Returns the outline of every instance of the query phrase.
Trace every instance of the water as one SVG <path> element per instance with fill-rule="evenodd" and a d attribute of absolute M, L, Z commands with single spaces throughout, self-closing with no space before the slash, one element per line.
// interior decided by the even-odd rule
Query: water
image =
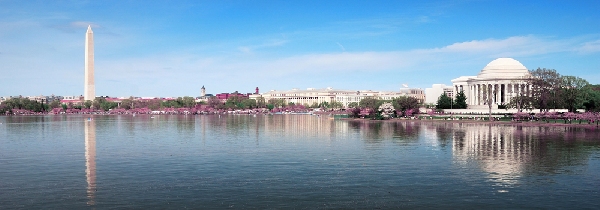
<path fill-rule="evenodd" d="M 155 209 L 209 208 L 260 209 L 328 209 L 351 208 L 368 209 L 425 208 L 464 209 L 495 208 L 600 209 L 600 132 L 594 128 L 536 127 L 416 121 L 388 122 L 345 121 L 305 115 L 243 116 L 234 115 L 210 116 L 76 116 L 0 116 L 0 209 L 130 208 Z"/>

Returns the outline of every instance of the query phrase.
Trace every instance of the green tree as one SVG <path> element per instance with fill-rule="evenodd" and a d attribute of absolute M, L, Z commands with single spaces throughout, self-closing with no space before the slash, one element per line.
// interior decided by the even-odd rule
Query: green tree
<path fill-rule="evenodd" d="M 242 104 L 243 99 L 242 97 L 235 95 L 233 95 L 228 98 L 225 103 L 225 108 L 229 108 L 233 109 L 234 108 L 243 109 L 244 107 L 243 102 Z"/>
<path fill-rule="evenodd" d="M 55 108 L 59 108 L 61 105 L 60 100 L 53 100 L 51 103 L 50 101 L 49 108 L 53 109 Z"/>
<path fill-rule="evenodd" d="M 134 105 L 133 103 L 134 99 L 133 96 L 131 96 L 127 99 L 123 99 L 121 102 L 121 103 L 120 107 L 127 110 L 132 109 Z"/>
<path fill-rule="evenodd" d="M 558 108 L 562 106 L 561 89 L 562 80 L 560 74 L 556 70 L 552 69 L 538 68 L 538 69 L 530 71 L 530 76 L 526 80 L 527 84 L 531 87 L 531 94 L 533 98 L 534 106 L 536 108 L 541 110 L 539 111 L 547 111 L 551 108 Z"/>
<path fill-rule="evenodd" d="M 332 107 L 330 108 L 337 109 L 342 109 L 344 106 L 342 102 L 336 101 L 332 101 L 330 105 Z"/>
<path fill-rule="evenodd" d="M 256 102 L 257 104 L 258 109 L 259 108 L 265 108 L 266 106 L 266 102 L 264 97 L 260 96 L 260 98 L 259 96 Z"/>
<path fill-rule="evenodd" d="M 402 97 L 394 98 L 392 101 L 392 106 L 393 104 L 395 110 L 400 112 L 404 113 L 408 110 L 418 110 L 419 106 L 420 106 L 419 101 L 419 100 L 413 97 L 405 96 L 400 96 Z"/>
<path fill-rule="evenodd" d="M 309 108 L 319 108 L 319 104 L 316 102 L 312 102 L 314 103 L 310 105 Z"/>
<path fill-rule="evenodd" d="M 348 108 L 354 108 L 359 107 L 359 104 L 356 102 L 352 102 L 348 104 Z"/>
<path fill-rule="evenodd" d="M 101 109 L 101 104 L 106 102 L 106 99 L 101 97 L 97 97 L 99 98 L 95 98 L 92 102 L 92 109 L 96 109 L 97 110 Z"/>
<path fill-rule="evenodd" d="M 249 109 L 257 107 L 257 101 L 254 99 L 244 99 L 242 102 L 242 104 L 245 106 L 243 107 Z"/>
<path fill-rule="evenodd" d="M 438 98 L 437 102 L 436 109 L 450 109 L 452 106 L 452 99 L 445 94 L 443 92 Z"/>
<path fill-rule="evenodd" d="M 173 104 L 175 108 L 180 108 L 184 107 L 183 97 L 179 97 L 175 100 L 174 101 L 175 103 Z"/>
<path fill-rule="evenodd" d="M 366 98 L 362 99 L 359 103 L 359 106 L 362 108 L 368 108 L 372 110 L 378 110 L 379 106 L 382 106 L 380 105 L 384 102 L 378 99 L 369 97 L 370 98 Z"/>
<path fill-rule="evenodd" d="M 160 108 L 162 100 L 160 99 L 152 99 L 147 101 L 147 108 L 153 110 L 158 110 Z"/>
<path fill-rule="evenodd" d="M 585 107 L 586 111 L 600 112 L 600 85 L 588 85 L 584 90 L 584 94 L 585 98 L 583 104 L 584 108 Z"/>
<path fill-rule="evenodd" d="M 221 100 L 214 96 L 213 96 L 209 98 L 208 98 L 207 102 L 209 107 L 216 109 L 220 109 L 223 108 L 223 102 L 222 104 Z"/>
<path fill-rule="evenodd" d="M 194 98 L 193 97 L 185 96 L 184 96 L 181 101 L 183 107 L 190 108 L 195 107 L 196 103 Z"/>
<path fill-rule="evenodd" d="M 456 95 L 455 101 L 453 105 L 453 108 L 460 109 L 466 109 L 467 107 L 467 105 L 466 100 L 467 100 L 466 96 L 462 90 Z"/>
<path fill-rule="evenodd" d="M 578 77 L 572 76 L 562 76 L 562 95 L 563 103 L 569 112 L 576 112 L 576 108 L 582 107 L 586 97 L 585 95 L 588 91 L 584 90 L 589 84 L 586 80 Z"/>
<path fill-rule="evenodd" d="M 90 109 L 93 103 L 91 102 L 93 101 L 87 100 L 84 102 L 84 106 L 86 109 Z"/>
<path fill-rule="evenodd" d="M 115 102 L 111 102 L 105 101 L 100 104 L 100 108 L 105 111 L 107 111 L 111 109 L 115 108 L 119 105 Z"/>
<path fill-rule="evenodd" d="M 275 108 L 276 107 L 272 104 L 267 104 L 266 107 L 267 109 L 271 110 Z"/>
<path fill-rule="evenodd" d="M 286 103 L 285 99 L 278 99 L 272 98 L 268 100 L 267 104 L 270 104 L 277 108 L 285 107 Z"/>

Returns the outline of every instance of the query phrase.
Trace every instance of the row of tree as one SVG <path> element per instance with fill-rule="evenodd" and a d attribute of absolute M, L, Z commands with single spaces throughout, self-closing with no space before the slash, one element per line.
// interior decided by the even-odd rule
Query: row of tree
<path fill-rule="evenodd" d="M 13 108 L 14 109 L 23 110 L 27 110 L 33 112 L 43 112 L 49 109 L 49 105 L 47 104 L 38 102 L 34 100 L 32 100 L 25 98 L 12 98 L 5 101 L 0 104 L 0 114 L 8 113 L 12 113 Z"/>
<path fill-rule="evenodd" d="M 466 100 L 466 96 L 462 90 L 456 95 L 455 99 L 453 99 L 445 94 L 446 93 L 442 93 L 438 98 L 436 106 L 436 109 L 466 109 L 468 105 L 467 106 Z"/>
<path fill-rule="evenodd" d="M 151 99 L 139 100 L 132 97 L 123 100 L 119 103 L 105 100 L 107 98 L 99 97 L 92 101 L 85 101 L 81 104 L 76 104 L 72 103 L 62 104 L 57 99 L 48 104 L 30 100 L 26 98 L 12 98 L 0 104 L 0 114 L 12 114 L 14 109 L 24 113 L 36 113 L 47 112 L 51 110 L 56 113 L 60 107 L 65 112 L 70 109 L 69 113 L 92 112 L 95 110 L 100 111 L 107 111 L 115 109 L 119 109 L 130 110 L 135 109 L 164 110 L 169 108 L 173 108 L 177 109 L 182 108 L 195 108 L 206 107 L 218 110 L 252 109 L 263 108 L 271 110 L 285 110 L 286 107 L 294 110 L 310 108 L 339 109 L 343 109 L 343 104 L 337 101 L 329 102 L 314 103 L 311 105 L 298 105 L 283 99 L 269 99 L 267 102 L 263 97 L 259 97 L 258 100 L 245 98 L 238 96 L 234 96 L 230 97 L 224 102 L 216 97 L 211 97 L 205 102 L 196 103 L 193 97 L 186 96 L 184 97 L 179 97 L 173 100 Z"/>
<path fill-rule="evenodd" d="M 385 119 L 393 117 L 412 116 L 415 114 L 419 113 L 419 108 L 422 104 L 419 103 L 419 100 L 413 97 L 401 96 L 402 97 L 395 98 L 391 100 L 382 100 L 375 98 L 367 98 L 363 99 L 357 104 L 349 104 L 348 112 L 350 116 L 356 118 L 360 117 L 376 119 Z"/>

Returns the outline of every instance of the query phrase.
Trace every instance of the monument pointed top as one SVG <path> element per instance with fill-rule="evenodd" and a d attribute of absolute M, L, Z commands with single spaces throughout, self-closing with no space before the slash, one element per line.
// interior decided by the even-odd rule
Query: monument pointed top
<path fill-rule="evenodd" d="M 88 31 L 88 33 L 92 32 L 91 25 L 88 25 L 87 33 Z"/>

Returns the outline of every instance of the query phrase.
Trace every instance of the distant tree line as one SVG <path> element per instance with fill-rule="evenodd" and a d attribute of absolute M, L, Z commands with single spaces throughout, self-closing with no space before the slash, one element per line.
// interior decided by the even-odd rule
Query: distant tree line
<path fill-rule="evenodd" d="M 52 111 L 58 113 L 62 112 L 73 113 L 103 111 L 108 111 L 114 109 L 130 110 L 139 109 L 150 110 L 154 111 L 158 110 L 187 108 L 187 109 L 204 107 L 214 110 L 226 110 L 265 109 L 278 111 L 285 110 L 287 108 L 298 111 L 310 108 L 337 109 L 343 109 L 343 103 L 335 101 L 330 102 L 314 103 L 311 105 L 305 105 L 295 104 L 291 102 L 287 103 L 285 99 L 270 99 L 267 101 L 262 97 L 255 99 L 250 99 L 239 96 L 233 96 L 224 101 L 214 96 L 209 98 L 205 101 L 197 102 L 194 97 L 185 96 L 179 97 L 173 100 L 153 99 L 136 99 L 132 97 L 123 100 L 119 103 L 110 101 L 103 97 L 98 97 L 92 101 L 88 100 L 81 103 L 73 103 L 71 102 L 63 104 L 58 100 L 54 100 L 50 104 L 42 103 L 24 98 L 14 98 L 4 101 L 0 106 L 0 114 L 13 114 L 13 111 L 20 112 L 17 114 L 29 114 L 49 112 Z"/>
<path fill-rule="evenodd" d="M 5 101 L 0 104 L 0 114 L 12 114 L 13 110 L 25 110 L 33 112 L 44 112 L 49 109 L 49 105 L 47 104 L 38 102 L 34 100 L 32 100 L 25 98 L 12 98 Z"/>

